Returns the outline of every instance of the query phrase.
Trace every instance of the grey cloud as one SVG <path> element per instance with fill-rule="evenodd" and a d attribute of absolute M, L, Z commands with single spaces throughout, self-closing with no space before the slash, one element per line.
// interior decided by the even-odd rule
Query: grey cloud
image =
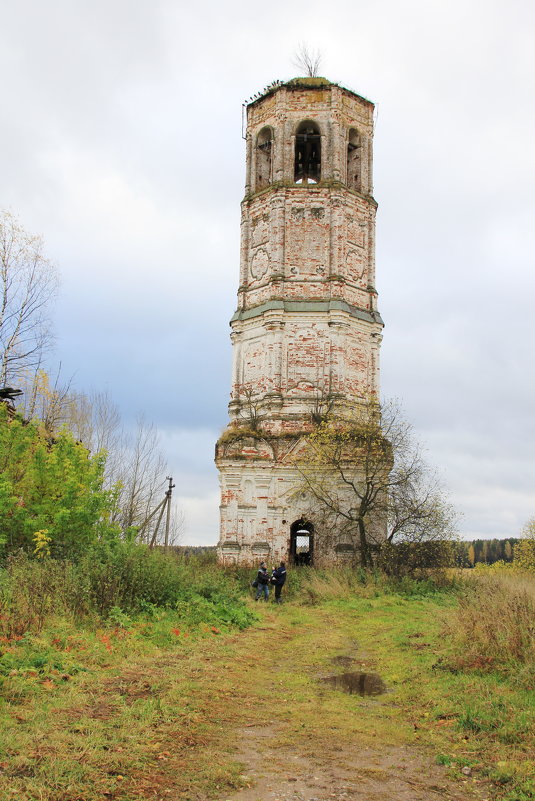
<path fill-rule="evenodd" d="M 166 432 L 172 469 L 181 478 L 192 540 L 217 535 L 217 482 L 208 441 L 225 424 L 230 376 L 228 320 L 233 313 L 238 282 L 239 206 L 243 190 L 244 150 L 241 134 L 241 101 L 275 78 L 292 76 L 292 52 L 302 38 L 324 50 L 324 73 L 376 101 L 375 183 L 379 209 L 377 233 L 377 281 L 385 323 L 382 364 L 383 393 L 401 398 L 418 434 L 428 443 L 430 459 L 441 467 L 465 516 L 462 530 L 466 536 L 514 536 L 531 507 L 534 380 L 532 375 L 534 254 L 535 103 L 531 83 L 535 63 L 531 41 L 535 12 L 528 0 L 490 0 L 483 9 L 475 0 L 440 2 L 379 0 L 357 4 L 335 0 L 328 15 L 320 2 L 311 2 L 306 24 L 301 9 L 276 0 L 268 9 L 240 1 L 196 7 L 171 0 L 26 2 L 4 10 L 0 38 L 4 117 L 0 133 L 1 204 L 17 212 L 28 229 L 44 234 L 48 252 L 64 273 L 62 295 L 58 309 L 58 358 L 82 389 L 107 387 L 129 420 L 142 408 Z"/>

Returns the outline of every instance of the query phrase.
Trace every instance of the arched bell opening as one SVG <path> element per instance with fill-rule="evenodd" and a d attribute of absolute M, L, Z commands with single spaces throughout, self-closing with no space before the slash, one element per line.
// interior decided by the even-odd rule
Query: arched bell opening
<path fill-rule="evenodd" d="M 319 182 L 321 177 L 321 137 L 318 125 L 312 121 L 305 121 L 300 123 L 297 129 L 295 140 L 295 151 L 294 180 L 296 184 L 315 184 Z"/>
<path fill-rule="evenodd" d="M 268 125 L 259 132 L 256 142 L 256 172 L 255 187 L 257 191 L 270 185 L 272 181 L 272 169 L 273 131 Z"/>
<path fill-rule="evenodd" d="M 314 525 L 301 519 L 293 523 L 290 528 L 290 561 L 294 566 L 313 565 L 313 559 Z"/>
<path fill-rule="evenodd" d="M 352 128 L 349 132 L 347 154 L 347 186 L 355 191 L 362 192 L 362 177 L 361 173 L 362 159 L 362 144 L 360 134 L 356 129 Z"/>

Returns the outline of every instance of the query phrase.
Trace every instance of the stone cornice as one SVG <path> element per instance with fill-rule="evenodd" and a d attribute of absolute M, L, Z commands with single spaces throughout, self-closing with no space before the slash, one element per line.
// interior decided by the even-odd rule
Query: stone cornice
<path fill-rule="evenodd" d="M 378 312 L 373 312 L 355 307 L 342 300 L 293 300 L 289 301 L 279 300 L 271 300 L 249 309 L 238 309 L 231 319 L 230 323 L 247 320 L 263 315 L 267 312 L 274 311 L 279 311 L 291 313 L 297 313 L 328 314 L 332 312 L 342 312 L 347 314 L 351 317 L 384 326 L 383 320 Z"/>
<path fill-rule="evenodd" d="M 242 201 L 242 206 L 250 206 L 251 202 L 260 197 L 270 195 L 274 196 L 279 195 L 280 197 L 289 196 L 295 192 L 297 197 L 299 193 L 306 193 L 313 198 L 327 193 L 320 190 L 329 190 L 331 195 L 338 191 L 342 194 L 346 193 L 351 196 L 357 197 L 371 206 L 376 209 L 378 204 L 374 197 L 368 194 L 363 194 L 349 187 L 341 181 L 332 179 L 325 179 L 316 184 L 298 185 L 291 181 L 275 181 L 259 190 L 246 194 Z"/>

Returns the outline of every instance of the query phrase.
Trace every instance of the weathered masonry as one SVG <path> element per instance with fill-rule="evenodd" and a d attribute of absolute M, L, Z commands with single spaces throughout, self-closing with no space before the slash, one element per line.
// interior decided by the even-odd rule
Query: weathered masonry
<path fill-rule="evenodd" d="M 247 106 L 246 189 L 242 206 L 240 275 L 237 310 L 232 319 L 233 368 L 229 424 L 216 445 L 216 459 L 221 481 L 221 521 L 219 557 L 223 563 L 253 563 L 262 558 L 297 562 L 328 561 L 342 556 L 333 545 L 331 554 L 314 551 L 314 521 L 305 520 L 295 493 L 296 475 L 293 459 L 301 441 L 327 410 L 342 417 L 379 390 L 379 350 L 383 324 L 376 305 L 374 246 L 376 203 L 372 196 L 373 103 L 323 78 L 300 78 L 274 85 Z"/>

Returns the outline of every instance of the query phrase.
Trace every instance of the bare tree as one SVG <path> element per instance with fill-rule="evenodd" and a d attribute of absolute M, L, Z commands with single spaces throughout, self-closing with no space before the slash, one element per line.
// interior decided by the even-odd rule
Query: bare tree
<path fill-rule="evenodd" d="M 110 454 L 118 449 L 118 440 L 122 438 L 120 416 L 117 408 L 107 393 L 86 393 L 74 391 L 71 387 L 72 379 L 63 379 L 61 375 L 61 362 L 54 377 L 39 366 L 34 372 L 26 370 L 22 371 L 17 384 L 24 391 L 17 405 L 17 409 L 24 418 L 40 420 L 51 435 L 65 427 L 92 452 L 105 451 Z"/>
<path fill-rule="evenodd" d="M 177 502 L 171 501 L 170 525 L 168 546 L 175 547 L 179 545 L 183 537 L 185 525 L 185 516 L 183 511 L 180 507 Z M 158 532 L 155 544 L 161 546 L 165 545 L 165 525 L 162 525 Z"/>
<path fill-rule="evenodd" d="M 105 487 L 116 492 L 116 501 L 112 515 L 113 522 L 118 522 L 123 531 L 142 523 L 163 497 L 168 466 L 162 453 L 157 429 L 140 414 L 133 430 L 126 430 L 122 424 L 119 412 L 108 393 L 93 393 L 89 395 L 80 394 L 73 397 L 74 401 L 69 411 L 70 417 L 67 425 L 74 434 L 84 441 L 92 452 L 106 452 Z M 174 512 L 170 520 L 178 520 L 178 513 Z M 178 537 L 179 532 L 177 527 L 173 535 Z"/>
<path fill-rule="evenodd" d="M 81 394 L 74 396 L 67 425 L 74 434 L 84 441 L 92 452 L 106 452 L 105 487 L 116 492 L 116 501 L 111 520 L 120 524 L 123 531 L 142 523 L 163 497 L 168 466 L 161 451 L 158 431 L 152 423 L 148 423 L 142 414 L 138 417 L 134 429 L 129 431 L 123 427 L 117 407 L 107 393 L 93 393 L 89 395 Z M 180 514 L 174 508 L 172 515 L 172 536 L 178 539 Z"/>
<path fill-rule="evenodd" d="M 106 488 L 110 489 L 122 480 L 122 475 L 127 461 L 126 457 L 127 443 L 119 411 L 108 392 L 93 392 L 89 394 L 76 392 L 70 395 L 70 402 L 67 407 L 65 424 L 77 439 L 81 440 L 93 453 L 105 452 L 106 456 L 105 482 Z"/>
<path fill-rule="evenodd" d="M 0 387 L 15 380 L 24 369 L 39 366 L 44 352 L 50 346 L 52 339 L 48 310 L 51 302 L 57 291 L 58 283 L 57 271 L 43 255 L 43 243 L 41 238 L 27 233 L 16 218 L 10 212 L 4 211 L 0 213 Z"/>
<path fill-rule="evenodd" d="M 311 49 L 306 43 L 300 42 L 294 57 L 293 63 L 296 68 L 303 71 L 307 77 L 317 77 L 321 61 L 321 54 L 319 50 Z"/>
<path fill-rule="evenodd" d="M 172 504 L 171 513 L 171 523 L 169 541 L 169 546 L 178 546 L 181 542 L 184 535 L 186 524 L 186 518 L 183 510 L 176 502 Z"/>
<path fill-rule="evenodd" d="M 61 378 L 61 363 L 57 369 L 54 377 L 39 366 L 32 374 L 27 370 L 21 370 L 17 382 L 18 387 L 22 389 L 23 393 L 17 405 L 17 410 L 25 419 L 33 419 L 41 421 L 48 433 L 52 435 L 58 432 L 62 426 L 66 426 L 75 433 L 71 425 L 72 418 L 76 415 L 77 399 L 71 390 L 71 381 Z M 76 438 L 83 440 L 87 446 L 88 442 L 80 436 Z"/>
<path fill-rule="evenodd" d="M 153 424 L 147 423 L 143 416 L 137 418 L 136 428 L 131 443 L 127 446 L 125 468 L 121 481 L 122 491 L 119 499 L 120 517 L 120 523 L 123 530 L 141 523 L 148 515 L 153 507 L 158 503 L 159 497 L 163 492 L 167 470 L 166 462 L 159 448 L 159 435 Z"/>
<path fill-rule="evenodd" d="M 315 425 L 319 425 L 328 420 L 335 406 L 335 399 L 330 387 L 327 389 L 317 389 L 312 401 L 310 414 L 312 423 Z"/>
<path fill-rule="evenodd" d="M 307 438 L 305 449 L 295 458 L 300 477 L 295 493 L 309 505 L 305 516 L 314 522 L 319 535 L 352 545 L 359 554 L 360 564 L 371 567 L 376 553 L 383 543 L 442 541 L 454 538 L 456 514 L 446 498 L 436 475 L 427 465 L 413 436 L 411 427 L 401 414 L 399 407 L 395 402 L 381 404 L 371 399 L 356 410 L 353 419 L 344 421 L 328 419 L 319 425 Z"/>
<path fill-rule="evenodd" d="M 262 422 L 264 415 L 262 408 L 262 401 L 260 397 L 256 395 L 251 387 L 245 385 L 241 385 L 237 387 L 240 404 L 239 413 L 240 419 L 246 422 L 247 426 L 254 431 L 258 431 L 261 427 Z"/>

